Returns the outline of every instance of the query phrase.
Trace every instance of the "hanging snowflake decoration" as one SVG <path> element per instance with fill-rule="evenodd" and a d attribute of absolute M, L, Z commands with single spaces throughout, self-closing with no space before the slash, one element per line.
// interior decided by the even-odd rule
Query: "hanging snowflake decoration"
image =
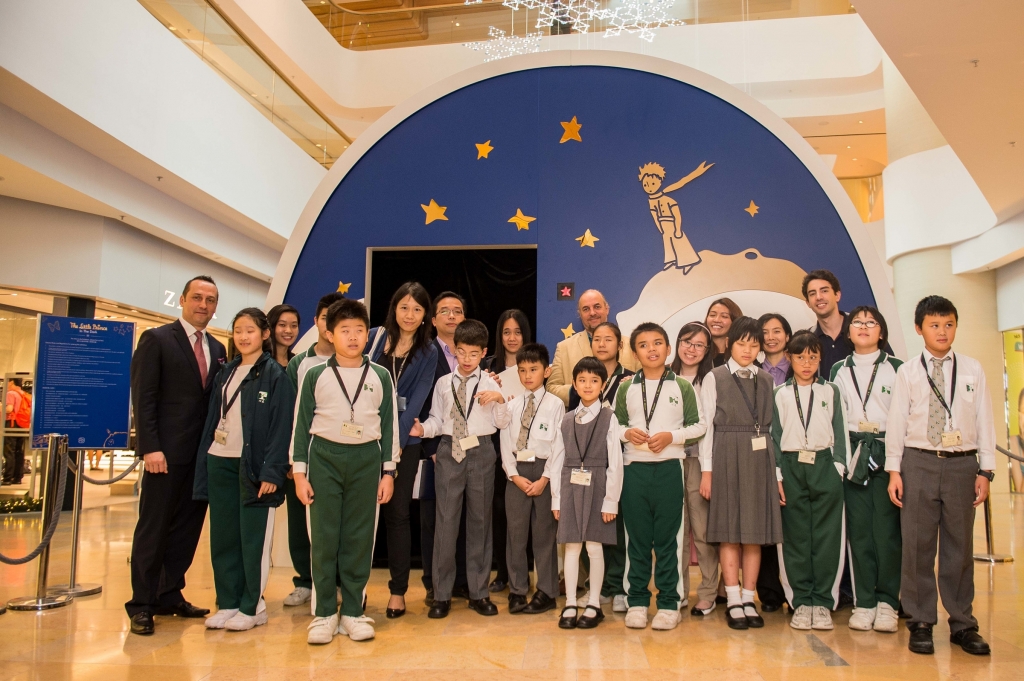
<path fill-rule="evenodd" d="M 507 36 L 504 30 L 491 26 L 488 32 L 489 40 L 467 43 L 463 45 L 476 51 L 483 51 L 485 55 L 485 62 L 519 55 L 539 52 L 542 33 L 529 33 L 523 36 Z"/>
<path fill-rule="evenodd" d="M 539 16 L 535 28 L 549 28 L 556 23 L 571 26 L 574 32 L 584 34 L 589 32 L 594 19 L 599 11 L 598 0 L 504 0 L 503 5 L 517 11 L 521 8 L 529 10 L 539 10 Z"/>
<path fill-rule="evenodd" d="M 668 11 L 675 4 L 675 0 L 624 0 L 620 5 L 612 9 L 599 10 L 594 14 L 595 18 L 606 21 L 610 24 L 605 31 L 605 38 L 617 36 L 624 31 L 631 34 L 638 33 L 640 38 L 651 43 L 655 37 L 654 30 L 661 27 L 684 25 L 684 21 L 670 17 Z"/>

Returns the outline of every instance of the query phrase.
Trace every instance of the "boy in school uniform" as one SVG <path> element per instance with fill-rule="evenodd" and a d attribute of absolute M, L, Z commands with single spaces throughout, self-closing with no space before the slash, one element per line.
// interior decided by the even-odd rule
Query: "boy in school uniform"
<path fill-rule="evenodd" d="M 925 351 L 902 365 L 897 373 L 887 427 L 885 468 L 890 474 L 888 489 L 892 503 L 901 508 L 903 546 L 901 596 L 904 611 L 909 615 L 910 651 L 921 654 L 934 654 L 932 629 L 937 621 L 937 589 L 949 618 L 950 640 L 969 654 L 988 655 L 991 649 L 978 632 L 978 623 L 972 614 L 974 593 L 973 532 L 976 508 L 987 498 L 995 466 L 995 434 L 991 403 L 982 366 L 977 360 L 952 351 L 959 316 L 953 303 L 938 295 L 921 299 L 915 310 L 915 331 L 924 338 Z M 934 569 L 938 549 L 938 590 Z"/>
<path fill-rule="evenodd" d="M 455 329 L 454 340 L 457 363 L 455 372 L 442 376 L 435 385 L 428 419 L 421 424 L 417 418 L 410 432 L 411 436 L 425 438 L 442 436 L 435 456 L 436 524 L 433 552 L 433 577 L 434 601 L 428 613 L 429 618 L 444 618 L 449 614 L 456 567 L 456 545 L 464 501 L 468 528 L 466 553 L 470 608 L 483 616 L 497 615 L 497 607 L 490 601 L 488 587 L 492 558 L 491 514 L 496 456 L 490 435 L 509 424 L 507 405 L 497 382 L 480 369 L 480 363 L 486 352 L 488 333 L 486 326 L 477 320 L 465 320 Z"/>
<path fill-rule="evenodd" d="M 625 469 L 621 505 L 625 528 L 628 563 L 626 579 L 628 583 L 626 627 L 645 628 L 651 597 L 652 551 L 656 561 L 654 580 L 658 590 L 657 603 L 659 609 L 652 622 L 653 630 L 672 630 L 680 621 L 680 607 L 687 605 L 687 594 L 682 593 L 682 571 L 688 568 L 689 546 L 683 516 L 684 480 L 682 462 L 686 455 L 684 445 L 695 443 L 708 428 L 692 386 L 665 366 L 671 347 L 666 331 L 656 323 L 641 323 L 631 334 L 630 345 L 643 370 L 622 381 L 617 394 L 615 414 L 622 431 L 621 440 L 626 443 L 624 454 Z"/>
<path fill-rule="evenodd" d="M 370 362 L 364 354 L 369 326 L 368 311 L 359 301 L 344 300 L 333 303 L 327 311 L 327 336 L 335 346 L 335 355 L 325 363 L 309 369 L 303 380 L 293 438 L 293 472 L 297 496 L 309 509 L 313 583 L 315 592 L 314 618 L 309 627 L 307 641 L 311 644 L 329 643 L 336 632 L 347 635 L 355 641 L 374 638 L 373 619 L 363 616 L 363 597 L 370 574 L 378 505 L 390 501 L 399 456 L 398 413 L 390 376 L 385 368 Z M 340 621 L 336 597 L 336 580 L 340 578 L 342 598 Z"/>
<path fill-rule="evenodd" d="M 510 594 L 508 602 L 510 613 L 539 614 L 555 608 L 559 590 L 558 563 L 556 540 L 558 525 L 552 513 L 551 483 L 554 475 L 561 475 L 561 470 L 553 470 L 561 437 L 561 423 L 565 413 L 564 403 L 556 396 L 545 391 L 544 382 L 551 372 L 548 350 L 541 344 L 529 343 L 520 348 L 516 355 L 518 377 L 527 392 L 508 401 L 510 423 L 500 433 L 502 466 L 508 479 L 505 495 L 505 505 L 508 530 L 506 552 L 509 572 Z M 526 599 L 530 582 L 527 558 L 527 542 L 532 529 L 533 553 L 537 573 L 536 590 L 530 602 Z"/>
<path fill-rule="evenodd" d="M 294 479 L 290 477 L 285 480 L 285 497 L 287 510 L 289 555 L 296 573 L 292 580 L 294 589 L 283 601 L 285 606 L 297 606 L 309 602 L 312 597 L 312 586 L 310 548 L 306 509 L 296 496 Z M 306 372 L 314 366 L 326 363 L 335 352 L 333 344 L 327 337 L 327 309 L 334 303 L 345 298 L 341 293 L 334 292 L 323 296 L 318 302 L 314 318 L 319 340 L 304 352 L 296 355 L 289 361 L 286 372 L 297 396 Z M 289 464 L 293 463 L 292 441 L 290 437 L 289 448 Z M 297 399 L 295 407 L 297 413 L 298 405 Z"/>
<path fill-rule="evenodd" d="M 834 626 L 829 612 L 838 607 L 840 583 L 845 556 L 844 479 L 849 448 L 845 412 L 838 387 L 818 377 L 822 346 L 813 331 L 798 331 L 789 341 L 786 354 L 794 376 L 774 391 L 775 406 L 771 434 L 776 451 L 783 490 L 782 525 L 784 539 L 778 550 L 781 581 L 787 598 L 794 612 L 789 625 L 797 630 L 831 630 Z"/>

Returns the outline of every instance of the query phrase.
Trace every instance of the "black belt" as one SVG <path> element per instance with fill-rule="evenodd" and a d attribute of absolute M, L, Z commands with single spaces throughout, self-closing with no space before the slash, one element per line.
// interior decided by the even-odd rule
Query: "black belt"
<path fill-rule="evenodd" d="M 917 451 L 935 456 L 941 459 L 950 458 L 956 458 L 968 456 L 976 456 L 979 450 L 975 449 L 960 451 L 948 451 L 914 448 L 910 448 Z"/>

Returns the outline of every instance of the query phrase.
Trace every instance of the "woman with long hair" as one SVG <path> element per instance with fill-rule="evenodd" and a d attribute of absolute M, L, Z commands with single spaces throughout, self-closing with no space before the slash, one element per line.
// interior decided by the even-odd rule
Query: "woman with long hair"
<path fill-rule="evenodd" d="M 294 354 L 291 349 L 298 339 L 301 320 L 298 310 L 293 306 L 286 304 L 280 304 L 271 308 L 267 315 L 267 319 L 271 330 L 270 341 L 270 351 L 272 356 L 281 366 L 286 367 Z"/>
<path fill-rule="evenodd" d="M 703 324 L 709 329 L 714 345 L 712 352 L 712 360 L 715 368 L 726 363 L 728 357 L 725 353 L 728 342 L 728 334 L 733 322 L 744 314 L 736 303 L 727 297 L 723 297 L 715 300 L 710 304 Z"/>

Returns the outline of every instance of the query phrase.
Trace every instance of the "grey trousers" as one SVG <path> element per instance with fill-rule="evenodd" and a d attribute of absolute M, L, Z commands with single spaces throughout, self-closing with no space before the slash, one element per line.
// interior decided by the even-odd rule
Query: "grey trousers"
<path fill-rule="evenodd" d="M 492 561 L 492 505 L 494 486 L 494 469 L 496 457 L 491 438 L 487 436 L 479 437 L 480 445 L 466 452 L 465 460 L 458 464 L 452 457 L 451 436 L 443 436 L 437 448 L 435 468 L 436 517 L 433 551 L 433 575 L 434 597 L 437 602 L 450 600 L 456 576 L 456 546 L 460 529 L 462 506 L 466 506 L 466 565 L 469 597 L 475 600 L 489 597 L 488 586 Z"/>
<path fill-rule="evenodd" d="M 699 490 L 702 475 L 699 458 L 687 457 L 683 461 L 685 484 L 685 510 L 686 524 L 692 533 L 702 580 L 697 589 L 698 601 L 714 602 L 718 593 L 719 573 L 719 554 L 718 545 L 706 543 L 706 536 L 710 503 L 700 495 Z M 690 593 L 689 546 L 688 541 L 682 552 L 682 556 L 687 565 L 683 571 L 684 579 L 684 588 L 686 595 Z"/>
<path fill-rule="evenodd" d="M 537 589 L 554 599 L 559 596 L 557 546 L 556 542 L 557 524 L 551 511 L 552 499 L 549 484 L 539 496 L 529 497 L 512 482 L 508 480 L 505 495 L 507 530 L 506 550 L 509 574 L 510 594 L 528 595 L 530 566 L 527 561 L 527 543 L 532 525 L 533 552 L 537 575 Z M 539 479 L 543 473 L 546 461 L 538 459 L 534 462 L 517 462 L 517 469 L 520 475 L 533 482 Z"/>
<path fill-rule="evenodd" d="M 938 591 L 947 614 L 951 633 L 979 626 L 972 614 L 974 593 L 973 530 L 975 516 L 974 487 L 979 466 L 977 458 L 972 456 L 945 459 L 908 447 L 903 454 L 901 469 L 904 490 L 901 520 L 903 543 L 902 555 L 901 600 L 904 610 L 910 617 L 910 624 L 921 623 L 933 625 L 937 622 L 937 593 L 934 567 L 938 550 Z"/>

